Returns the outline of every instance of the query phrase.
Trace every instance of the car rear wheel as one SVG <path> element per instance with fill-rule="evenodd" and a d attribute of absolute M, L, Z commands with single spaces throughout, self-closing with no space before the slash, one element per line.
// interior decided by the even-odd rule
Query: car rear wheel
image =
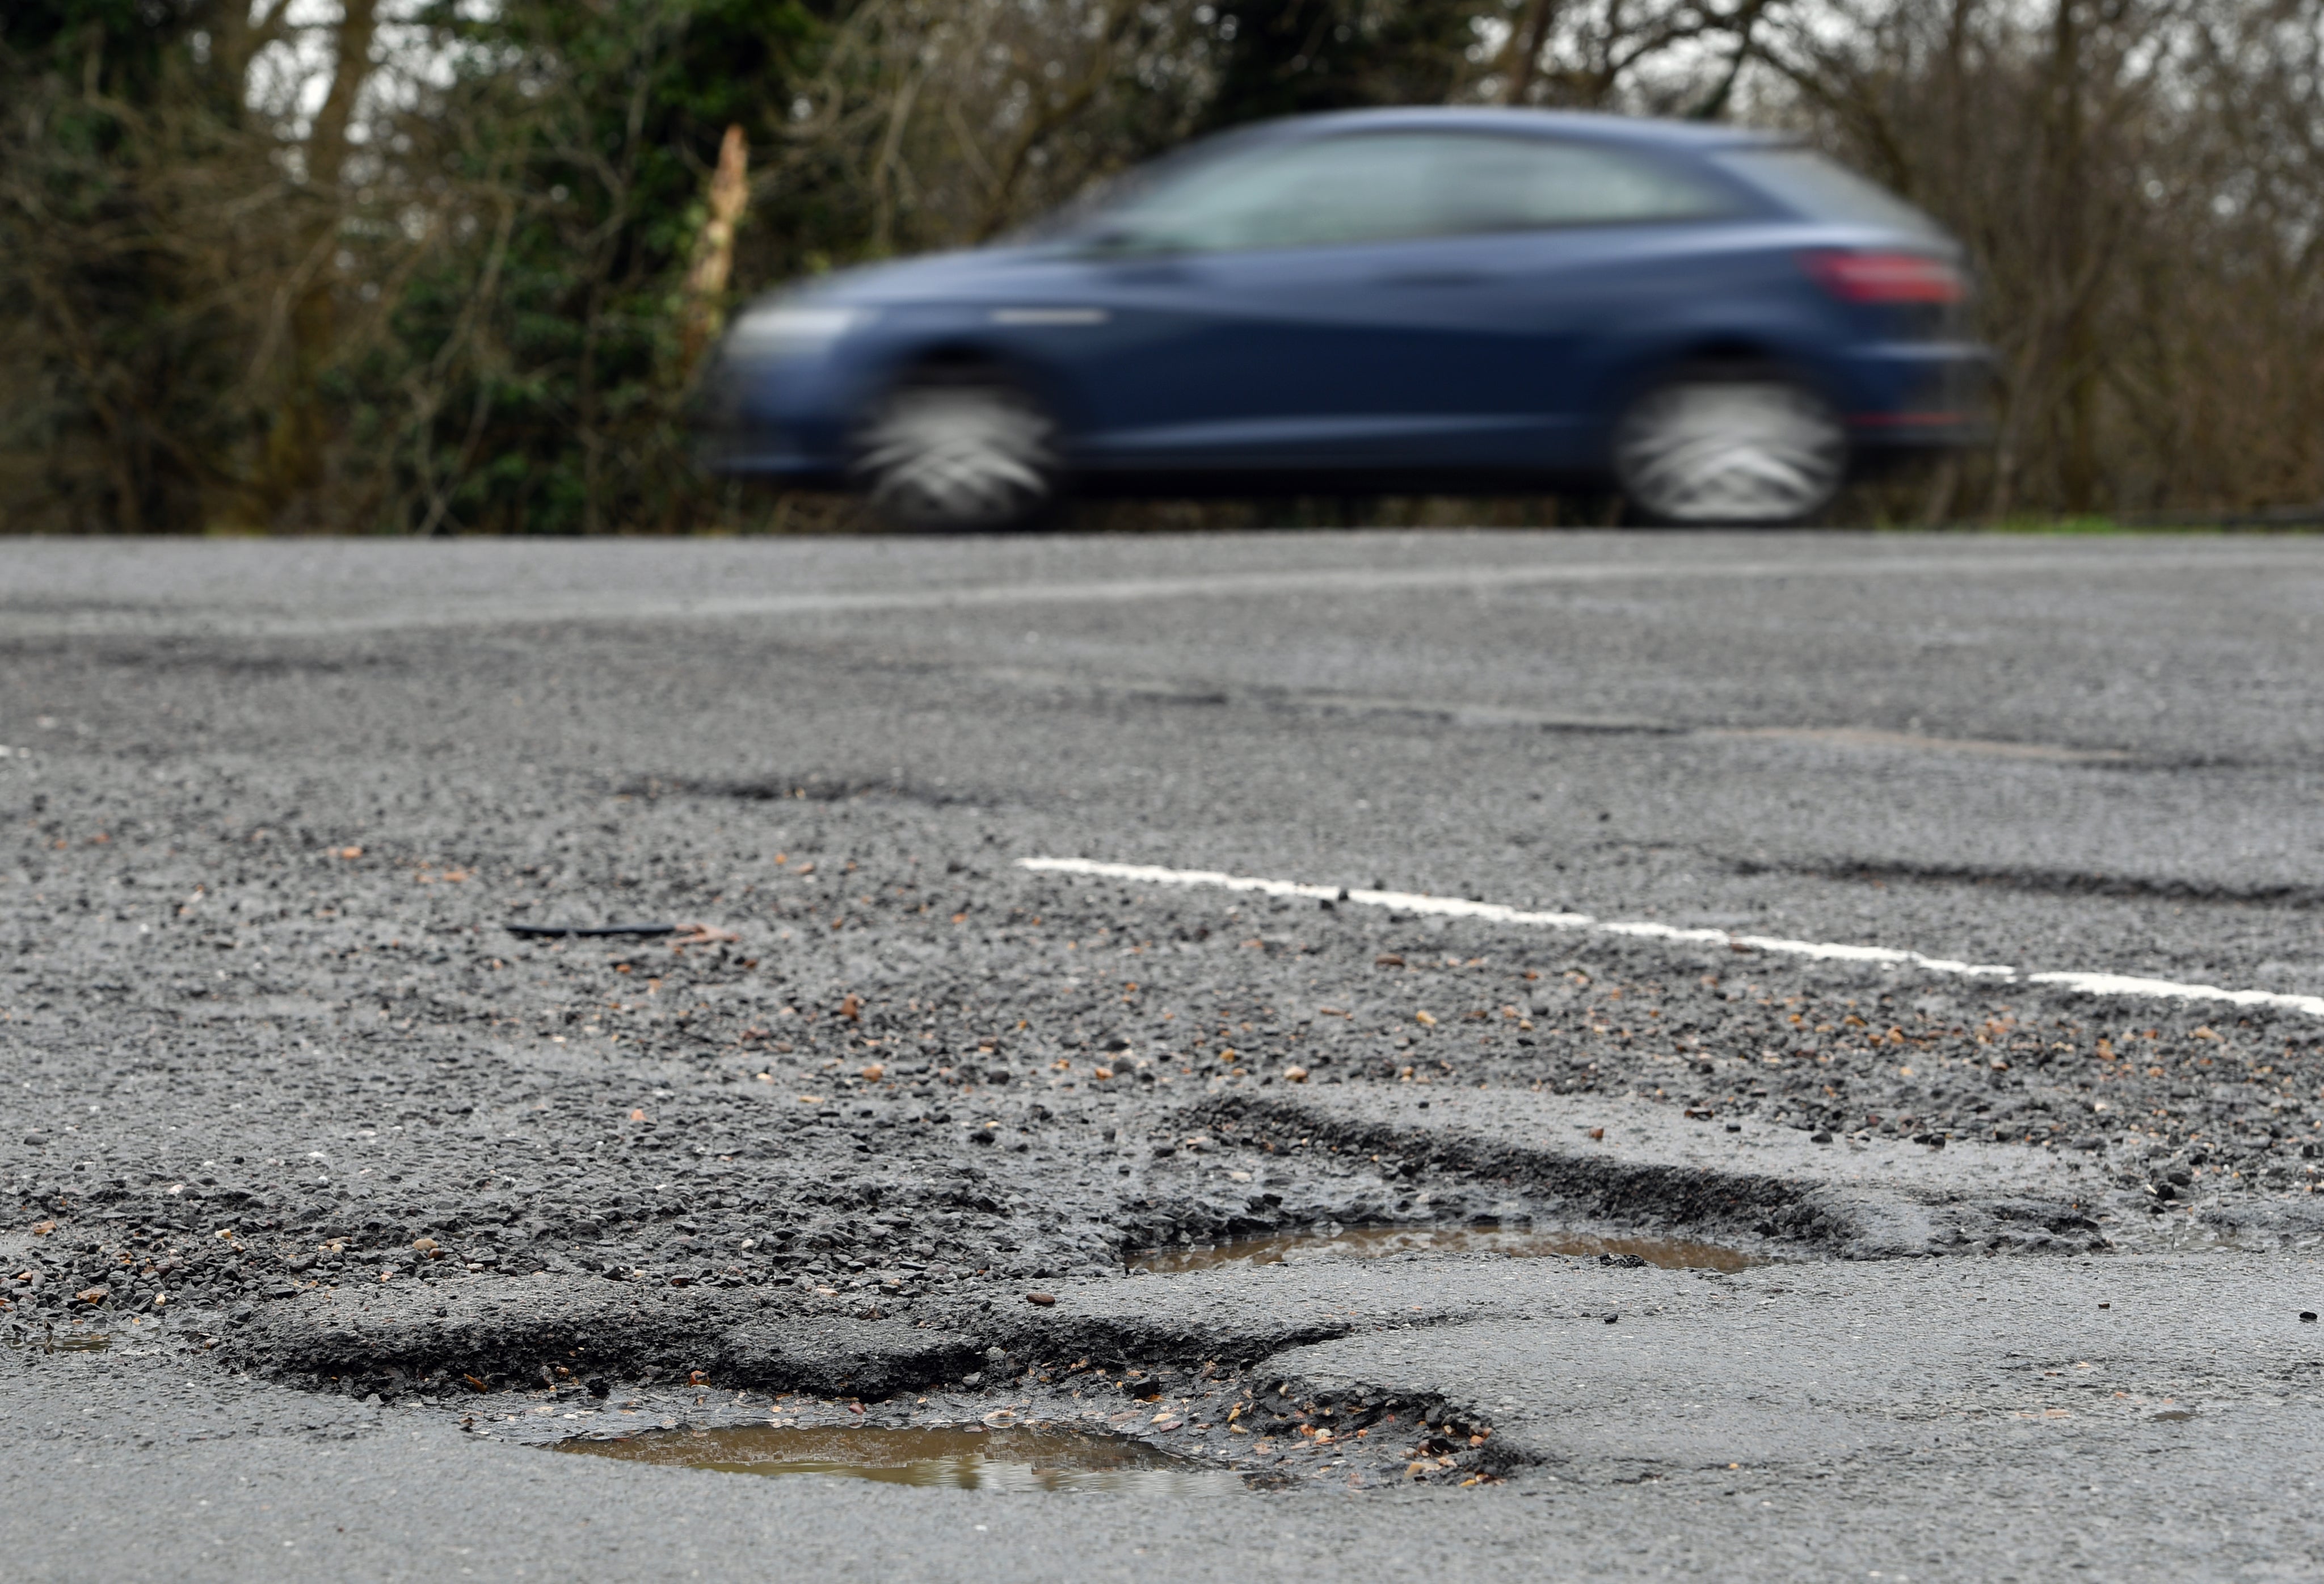
<path fill-rule="evenodd" d="M 979 372 L 912 379 L 888 395 L 872 412 L 858 436 L 856 468 L 876 511 L 896 526 L 919 530 L 987 531 L 1025 526 L 1038 520 L 1057 502 L 1060 481 L 1054 422 L 1038 403 L 1006 380 Z"/>
<path fill-rule="evenodd" d="M 1812 393 L 1779 375 L 1742 369 L 1691 374 L 1656 387 L 1629 410 L 1617 429 L 1613 459 L 1618 482 L 1630 504 L 1656 523 L 1683 526 L 1786 524 L 1810 518 L 1831 504 L 1847 477 L 1848 446 L 1845 431 L 1830 407 Z"/>

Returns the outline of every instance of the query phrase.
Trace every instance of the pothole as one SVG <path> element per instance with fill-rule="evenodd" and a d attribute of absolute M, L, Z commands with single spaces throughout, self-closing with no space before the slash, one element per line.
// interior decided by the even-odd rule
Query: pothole
<path fill-rule="evenodd" d="M 1766 1260 L 1727 1246 L 1669 1237 L 1598 1235 L 1563 1230 L 1492 1226 L 1327 1226 L 1292 1232 L 1259 1235 L 1211 1245 L 1150 1249 L 1132 1257 L 1130 1266 L 1159 1274 L 1179 1274 L 1225 1265 L 1280 1264 L 1330 1255 L 1370 1258 L 1420 1252 L 1503 1255 L 1511 1258 L 1591 1257 L 1674 1269 L 1739 1270 Z"/>
<path fill-rule="evenodd" d="M 100 1351 L 109 1349 L 112 1340 L 111 1334 L 84 1331 L 51 1332 L 45 1335 L 34 1335 L 23 1330 L 13 1329 L 3 1340 L 10 1347 L 52 1354 L 60 1352 Z"/>
<path fill-rule="evenodd" d="M 1241 1493 L 1248 1487 L 1240 1476 L 1119 1436 L 1061 1427 L 822 1428 L 750 1426 L 724 1429 L 649 1431 L 618 1439 L 572 1439 L 556 1444 L 555 1450 L 649 1464 L 761 1476 L 823 1476 L 918 1487 L 1008 1492 L 1129 1492 L 1179 1496 Z"/>

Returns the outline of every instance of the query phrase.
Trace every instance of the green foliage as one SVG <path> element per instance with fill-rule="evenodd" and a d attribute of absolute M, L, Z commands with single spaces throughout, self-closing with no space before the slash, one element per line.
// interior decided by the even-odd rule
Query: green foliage
<path fill-rule="evenodd" d="M 146 0 L 22 0 L 0 12 L 0 356 L 14 375 L 0 395 L 0 513 L 10 524 L 134 530 L 198 523 L 213 471 L 208 458 L 236 442 L 235 416 L 219 394 L 234 386 L 248 352 L 234 311 L 209 288 L 198 229 L 180 223 L 183 206 L 196 196 L 173 179 L 233 140 L 237 107 L 194 47 L 210 6 Z"/>
<path fill-rule="evenodd" d="M 0 47 L 19 65 L 79 77 L 95 62 L 100 79 L 115 95 L 132 100 L 152 94 L 161 79 L 170 48 L 199 22 L 194 5 L 162 0 L 13 0 L 0 14 Z"/>
<path fill-rule="evenodd" d="M 740 125 L 756 148 L 776 147 L 799 81 L 813 66 L 824 23 L 801 0 L 617 0 L 603 8 L 521 0 L 475 22 L 447 3 L 425 16 L 447 44 L 453 77 L 430 120 L 450 137 L 445 161 L 467 199 L 453 223 L 455 236 L 406 286 L 385 347 L 358 385 L 383 418 L 401 391 L 424 390 L 426 399 L 404 416 L 396 493 L 423 528 L 564 533 L 683 521 L 693 481 L 683 437 L 684 371 L 677 366 L 678 290 L 701 225 L 703 185 L 727 125 Z M 761 227 L 784 223 L 779 197 L 758 218 Z"/>

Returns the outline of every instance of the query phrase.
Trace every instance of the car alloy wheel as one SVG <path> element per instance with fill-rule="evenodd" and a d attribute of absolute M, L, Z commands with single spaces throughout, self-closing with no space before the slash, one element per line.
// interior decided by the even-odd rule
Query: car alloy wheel
<path fill-rule="evenodd" d="M 1615 438 L 1614 460 L 1618 481 L 1630 502 L 1656 522 L 1680 525 L 1769 525 L 1794 523 L 1812 516 L 1835 498 L 1847 473 L 1848 449 L 1845 432 L 1829 407 L 1813 394 L 1780 376 L 1741 373 L 1686 377 L 1663 385 L 1642 399 L 1624 418 Z"/>
<path fill-rule="evenodd" d="M 859 434 L 856 466 L 876 510 L 897 525 L 918 529 L 969 531 L 1018 527 L 1037 519 L 1056 499 L 1058 478 L 1054 423 L 1037 403 L 1010 384 L 989 379 L 914 381 L 883 400 Z"/>

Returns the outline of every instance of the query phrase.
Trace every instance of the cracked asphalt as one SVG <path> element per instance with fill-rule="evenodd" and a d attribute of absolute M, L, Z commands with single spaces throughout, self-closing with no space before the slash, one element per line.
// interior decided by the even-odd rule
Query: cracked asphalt
<path fill-rule="evenodd" d="M 2324 1567 L 2313 1521 L 2324 1020 L 2287 998 L 2321 995 L 2324 543 L 2310 538 L 1363 533 L 952 542 L 0 543 L 0 1043 L 5 1088 L 0 1536 L 30 1578 L 731 1577 L 784 1560 L 842 1577 L 1277 1576 L 1338 1564 L 1516 1577 L 2308 1577 Z M 1247 1512 L 1132 1494 L 1001 1496 L 693 1472 L 542 1452 L 555 1439 L 770 1423 L 957 1424 L 1098 1425 L 1245 1477 Z M 1719 1272 L 1449 1252 L 1145 1274 L 1142 1252 L 1335 1227 L 1473 1225 L 1709 1243 L 1757 1264 Z M 2013 965 L 2009 979 L 1367 906 L 1370 889 Z M 1026 869 L 1044 856 L 1345 886 L 1323 901 Z M 2129 974 L 2277 999 L 2089 995 L 2025 974 Z M 663 932 L 564 937 L 511 929 L 629 923 Z"/>

